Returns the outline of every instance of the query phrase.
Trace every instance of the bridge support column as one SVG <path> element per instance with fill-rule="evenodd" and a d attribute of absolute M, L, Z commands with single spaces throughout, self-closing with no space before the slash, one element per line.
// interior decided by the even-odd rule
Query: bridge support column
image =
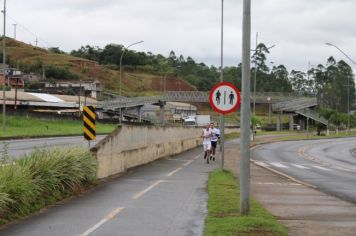
<path fill-rule="evenodd" d="M 137 108 L 138 122 L 142 122 L 142 106 L 140 106 L 138 107 Z"/>
<path fill-rule="evenodd" d="M 120 119 L 119 117 L 120 124 L 122 124 L 123 116 L 123 110 L 124 109 L 120 108 Z"/>
<path fill-rule="evenodd" d="M 292 131 L 293 131 L 294 117 L 293 115 L 290 115 L 289 120 L 289 130 Z"/>
<path fill-rule="evenodd" d="M 166 102 L 164 101 L 159 101 L 160 111 L 160 122 L 163 126 L 165 123 L 165 118 L 164 120 L 165 116 L 165 108 Z"/>
<path fill-rule="evenodd" d="M 281 131 L 281 115 L 278 114 L 277 116 L 276 123 L 276 129 L 277 131 Z"/>

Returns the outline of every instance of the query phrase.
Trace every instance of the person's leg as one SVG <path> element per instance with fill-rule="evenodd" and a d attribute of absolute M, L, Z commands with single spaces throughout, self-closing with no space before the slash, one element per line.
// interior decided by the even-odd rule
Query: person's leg
<path fill-rule="evenodd" d="M 218 143 L 213 141 L 211 143 L 211 150 L 210 159 L 216 160 L 215 159 L 216 145 Z"/>
<path fill-rule="evenodd" d="M 208 158 L 207 157 L 207 146 L 204 142 L 203 145 L 204 155 L 204 159 Z"/>
<path fill-rule="evenodd" d="M 209 141 L 209 143 L 207 142 L 203 144 L 204 150 L 204 159 L 209 159 L 211 150 L 211 145 Z"/>
<path fill-rule="evenodd" d="M 207 150 L 208 155 L 209 155 L 211 151 L 211 143 L 210 141 L 207 145 L 207 146 L 208 152 Z M 208 156 L 207 161 L 208 165 L 209 163 L 209 156 Z"/>

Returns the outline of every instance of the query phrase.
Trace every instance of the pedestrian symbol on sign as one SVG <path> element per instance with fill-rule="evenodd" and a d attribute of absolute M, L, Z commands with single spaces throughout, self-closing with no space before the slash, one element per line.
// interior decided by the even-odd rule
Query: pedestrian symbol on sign
<path fill-rule="evenodd" d="M 219 90 L 218 90 L 216 94 L 216 100 L 217 104 L 220 104 L 220 98 L 221 94 Z"/>

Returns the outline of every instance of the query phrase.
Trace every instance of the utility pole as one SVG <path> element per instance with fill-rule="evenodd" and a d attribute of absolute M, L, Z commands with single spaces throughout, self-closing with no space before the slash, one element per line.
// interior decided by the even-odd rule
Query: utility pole
<path fill-rule="evenodd" d="M 43 61 L 42 66 L 42 79 L 45 80 L 46 79 L 45 72 L 45 66 Z"/>
<path fill-rule="evenodd" d="M 249 199 L 250 201 L 250 137 L 251 133 L 250 128 L 251 115 L 250 100 L 250 66 L 251 28 L 251 0 L 243 0 L 243 17 L 242 52 L 242 92 L 241 123 L 241 131 L 240 154 L 240 215 L 248 215 L 250 210 Z"/>
<path fill-rule="evenodd" d="M 256 88 L 257 72 L 257 60 L 255 60 L 255 64 L 254 77 L 254 83 L 253 100 L 253 114 L 256 115 Z M 256 50 L 255 52 L 257 56 L 258 37 L 258 32 L 256 32 L 256 45 L 255 50 Z"/>
<path fill-rule="evenodd" d="M 36 36 L 35 44 L 36 48 L 38 45 L 38 40 Z"/>
<path fill-rule="evenodd" d="M 220 71 L 221 69 L 220 76 L 220 82 L 223 82 L 223 39 L 224 33 L 223 29 L 224 17 L 224 0 L 222 0 L 221 5 L 221 66 Z M 221 135 L 220 133 L 221 139 L 221 143 L 220 141 L 221 149 L 221 169 L 224 169 L 224 114 L 220 114 L 220 129 Z"/>
<path fill-rule="evenodd" d="M 5 90 L 6 84 L 6 63 L 5 65 L 6 55 L 5 46 L 6 46 L 5 42 L 6 38 L 6 0 L 4 0 L 3 19 L 3 39 L 2 37 L 3 45 L 3 75 L 4 79 L 3 86 L 3 111 L 2 128 L 4 132 L 6 129 L 6 101 L 5 103 L 6 98 L 6 94 Z"/>
<path fill-rule="evenodd" d="M 81 108 L 81 94 L 82 80 L 80 79 L 79 89 L 78 100 L 79 115 L 80 118 Z"/>
<path fill-rule="evenodd" d="M 17 24 L 15 24 L 17 23 L 13 24 L 14 28 L 14 38 L 16 41 L 16 30 Z"/>

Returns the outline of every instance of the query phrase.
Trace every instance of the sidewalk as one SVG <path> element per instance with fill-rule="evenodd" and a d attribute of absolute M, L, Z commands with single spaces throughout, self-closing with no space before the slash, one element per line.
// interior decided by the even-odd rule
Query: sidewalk
<path fill-rule="evenodd" d="M 259 202 L 283 224 L 287 227 L 290 235 L 297 236 L 313 235 L 320 236 L 356 235 L 356 205 L 341 200 L 335 197 L 330 196 L 311 188 L 274 173 L 261 167 L 251 163 L 251 195 Z M 225 147 L 225 168 L 231 170 L 238 178 L 239 174 L 239 144 L 235 141 L 229 141 Z M 258 143 L 266 141 L 265 137 L 258 137 L 256 141 Z M 270 136 L 267 140 L 271 140 Z"/>

